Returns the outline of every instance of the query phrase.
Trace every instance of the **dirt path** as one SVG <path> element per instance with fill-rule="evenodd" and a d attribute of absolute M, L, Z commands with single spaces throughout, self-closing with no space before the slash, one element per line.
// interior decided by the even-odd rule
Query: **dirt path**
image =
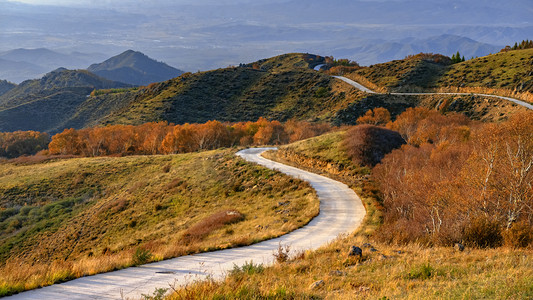
<path fill-rule="evenodd" d="M 180 257 L 159 262 L 112 272 L 90 276 L 14 295 L 5 299 L 37 299 L 42 300 L 55 299 L 138 299 L 143 294 L 152 294 L 156 288 L 169 288 L 169 285 L 177 286 L 210 276 L 217 278 L 223 278 L 228 270 L 232 269 L 234 264 L 242 265 L 246 262 L 269 264 L 273 262 L 273 252 L 279 244 L 290 245 L 293 252 L 306 249 L 316 249 L 334 239 L 340 234 L 353 232 L 361 223 L 366 213 L 363 204 L 354 191 L 344 184 L 328 178 L 263 158 L 260 153 L 273 148 L 258 148 L 239 151 L 237 155 L 247 160 L 307 181 L 311 184 L 316 191 L 320 200 L 320 214 L 307 225 L 284 236 L 245 247 L 231 249 Z"/>

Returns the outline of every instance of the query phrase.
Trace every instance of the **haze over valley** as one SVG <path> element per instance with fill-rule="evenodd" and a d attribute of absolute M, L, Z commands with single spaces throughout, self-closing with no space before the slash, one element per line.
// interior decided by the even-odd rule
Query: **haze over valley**
<path fill-rule="evenodd" d="M 291 52 L 300 52 L 346 58 L 367 65 L 403 58 L 407 55 L 422 52 L 439 53 L 450 56 L 458 50 L 468 58 L 495 53 L 504 46 L 530 37 L 533 30 L 531 19 L 533 3 L 527 0 L 497 1 L 393 1 L 353 1 L 339 0 L 323 2 L 318 0 L 304 1 L 287 0 L 265 1 L 209 1 L 117 1 L 14 1 L 0 0 L 0 75 L 17 83 L 25 79 L 32 79 L 58 67 L 85 68 L 129 49 L 140 51 L 153 58 L 185 71 L 207 70 L 250 62 L 263 58 Z M 20 48 L 30 49 L 45 48 L 61 54 L 61 61 L 44 55 L 42 60 L 31 55 L 25 58 L 21 50 L 11 51 Z M 3 70 L 19 70 L 19 74 L 7 75 Z"/>

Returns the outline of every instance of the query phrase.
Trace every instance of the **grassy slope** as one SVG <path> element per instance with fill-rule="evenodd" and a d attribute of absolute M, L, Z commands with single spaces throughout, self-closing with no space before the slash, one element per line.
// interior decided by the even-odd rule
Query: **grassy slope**
<path fill-rule="evenodd" d="M 199 297 L 210 298 L 214 296 L 230 299 L 269 297 L 278 299 L 311 298 L 319 299 L 324 298 L 347 299 L 361 298 L 376 299 L 413 299 L 426 298 L 513 299 L 533 297 L 533 269 L 532 250 L 515 250 L 502 248 L 485 250 L 467 249 L 463 252 L 457 252 L 451 248 L 428 248 L 417 245 L 406 245 L 402 246 L 383 244 L 373 240 L 372 234 L 380 222 L 379 203 L 371 197 L 362 197 L 368 212 L 364 225 L 356 232 L 316 251 L 298 255 L 290 261 L 260 270 L 256 268 L 236 270 L 222 283 L 212 282 L 198 283 L 174 294 L 173 298 Z M 301 156 L 313 158 L 316 166 L 331 177 L 343 179 L 336 172 L 320 167 L 320 161 L 338 160 L 343 165 L 347 158 L 341 146 L 342 132 L 338 132 L 289 145 L 281 148 L 281 154 L 269 154 L 282 160 L 291 159 L 297 156 L 286 154 L 295 152 Z M 363 260 L 359 261 L 348 258 L 347 253 L 351 244 L 363 248 Z M 355 190 L 364 195 L 371 195 L 371 189 L 356 183 Z M 314 289 L 309 286 L 319 280 L 324 280 L 324 285 Z M 363 243 L 370 243 L 377 251 L 373 252 Z"/>
<path fill-rule="evenodd" d="M 437 63 L 417 58 L 408 58 L 375 65 L 354 72 L 345 76 L 355 78 L 359 75 L 364 77 L 379 87 L 383 87 L 390 91 L 421 91 L 443 87 L 479 87 L 516 90 L 527 92 L 533 92 L 533 49 L 526 49 L 494 54 L 451 65 Z"/>
<path fill-rule="evenodd" d="M 354 88 L 310 69 L 320 57 L 300 54 L 286 54 L 246 65 L 184 75 L 164 82 L 151 84 L 147 87 L 122 91 L 102 91 L 92 97 L 85 97 L 95 88 L 110 88 L 102 82 L 101 87 L 95 86 L 94 79 L 84 73 L 69 71 L 52 73 L 42 80 L 31 81 L 20 85 L 0 98 L 0 130 L 9 131 L 18 129 L 47 131 L 55 133 L 66 128 L 80 128 L 105 124 L 140 124 L 152 121 L 166 121 L 174 123 L 201 122 L 216 119 L 222 121 L 255 121 L 261 116 L 282 121 L 292 118 L 303 120 L 329 122 L 335 120 L 336 112 L 345 108 L 351 103 L 361 98 L 363 94 Z"/>
<path fill-rule="evenodd" d="M 0 131 L 31 130 L 44 131 L 54 133 L 63 129 L 62 124 L 79 111 L 79 106 L 83 104 L 93 89 L 128 87 L 129 85 L 105 79 L 84 70 L 65 70 L 61 71 L 54 71 L 45 75 L 40 79 L 26 81 L 0 96 Z"/>
<path fill-rule="evenodd" d="M 0 169 L 0 291 L 6 293 L 31 288 L 89 274 L 120 268 L 131 265 L 133 252 L 140 246 L 153 252 L 156 260 L 191 253 L 248 244 L 285 233 L 305 224 L 318 212 L 318 202 L 314 193 L 308 185 L 273 171 L 249 164 L 234 156 L 234 150 L 220 150 L 200 153 L 166 156 L 145 156 L 114 158 L 80 158 L 31 164 L 3 163 Z M 184 242 L 183 235 L 187 229 L 221 209 L 235 209 L 245 215 L 244 221 L 215 230 L 203 239 L 188 243 Z M 283 204 L 284 212 L 279 214 L 278 206 L 286 200 L 289 204 Z"/>
<path fill-rule="evenodd" d="M 437 86 L 442 87 L 454 86 L 457 87 L 484 87 L 502 89 L 506 89 L 533 92 L 533 49 L 527 49 L 525 50 L 518 50 L 495 54 L 470 60 L 450 66 L 437 82 Z"/>
<path fill-rule="evenodd" d="M 241 121 L 256 120 L 261 116 L 282 121 L 293 118 L 315 121 L 332 121 L 334 113 L 359 97 L 357 91 L 349 86 L 341 85 L 330 77 L 313 71 L 303 59 L 302 54 L 288 54 L 256 62 L 256 70 L 250 65 L 185 75 L 156 85 L 130 96 L 136 98 L 130 105 L 104 118 L 103 123 L 139 124 L 143 122 L 165 120 L 176 123 L 195 122 L 203 122 L 214 119 L 222 121 Z"/>
<path fill-rule="evenodd" d="M 533 91 L 533 49 L 527 49 L 491 55 L 451 65 L 437 63 L 417 58 L 408 58 L 375 65 L 344 75 L 357 81 L 369 81 L 375 90 L 394 92 L 425 92 L 439 90 L 449 92 L 469 92 L 493 94 L 516 97 L 531 102 L 531 94 L 525 94 Z M 441 95 L 419 96 L 385 95 L 370 95 L 360 101 L 356 101 L 338 112 L 336 120 L 338 124 L 355 124 L 356 119 L 370 109 L 376 107 L 384 107 L 390 110 L 393 117 L 409 107 L 421 106 L 446 112 L 451 111 L 463 113 L 473 119 L 485 121 L 498 121 L 506 119 L 513 113 L 527 109 L 510 102 L 494 98 L 477 96 L 455 96 Z M 518 94 L 512 94 L 515 89 L 524 93 Z"/>

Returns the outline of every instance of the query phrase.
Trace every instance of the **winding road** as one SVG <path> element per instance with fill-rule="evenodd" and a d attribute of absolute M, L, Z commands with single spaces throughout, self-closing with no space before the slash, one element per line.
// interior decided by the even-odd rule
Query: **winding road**
<path fill-rule="evenodd" d="M 497 98 L 512 102 L 516 104 L 533 110 L 533 105 L 523 101 L 513 98 L 501 96 L 487 94 L 467 93 L 445 93 L 441 92 L 431 93 L 408 93 L 410 92 L 400 93 L 395 92 L 386 94 L 393 95 L 474 95 L 488 97 Z M 369 89 L 359 83 L 352 80 L 348 78 L 341 76 L 333 76 L 333 77 L 341 80 L 364 92 L 375 94 L 377 93 Z"/>
<path fill-rule="evenodd" d="M 234 265 L 241 265 L 252 260 L 255 263 L 271 264 L 274 258 L 273 253 L 279 244 L 291 246 L 291 251 L 315 249 L 333 240 L 341 234 L 346 234 L 354 231 L 361 223 L 366 213 L 365 209 L 360 199 L 353 190 L 344 184 L 328 178 L 263 158 L 260 153 L 276 148 L 254 148 L 240 151 L 237 155 L 248 161 L 273 169 L 309 182 L 316 191 L 320 201 L 320 214 L 307 225 L 286 235 L 249 246 L 180 257 L 163 261 L 125 269 L 117 271 L 84 277 L 64 283 L 25 292 L 7 298 L 11 299 L 37 299 L 41 300 L 64 299 L 136 299 L 141 298 L 142 294 L 152 294 L 156 288 L 167 288 L 182 285 L 211 276 L 217 279 L 223 278 Z"/>
<path fill-rule="evenodd" d="M 497 98 L 512 102 L 516 104 L 533 110 L 533 105 L 529 103 L 513 98 L 488 94 L 466 93 L 458 93 L 460 92 L 452 93 L 437 92 L 435 93 L 408 93 L 410 92 L 400 93 L 395 92 L 387 94 L 394 95 L 475 95 L 479 96 Z M 376 94 L 376 92 L 351 79 L 341 76 L 331 76 L 343 81 L 362 91 L 367 93 Z M 325 64 L 320 64 L 312 68 L 316 71 L 319 71 Z"/>

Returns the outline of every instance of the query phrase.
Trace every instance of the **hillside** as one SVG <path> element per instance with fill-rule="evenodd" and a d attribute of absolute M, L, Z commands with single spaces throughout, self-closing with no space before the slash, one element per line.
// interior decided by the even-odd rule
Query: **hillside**
<path fill-rule="evenodd" d="M 413 231 L 409 228 L 390 228 L 383 230 L 384 215 L 389 211 L 403 213 L 402 206 L 389 210 L 390 204 L 375 196 L 380 193 L 373 182 L 375 176 L 365 176 L 370 170 L 354 164 L 350 159 L 342 142 L 346 133 L 336 132 L 280 147 L 279 151 L 270 153 L 268 157 L 309 169 L 347 183 L 361 195 L 367 210 L 367 216 L 363 225 L 357 231 L 313 252 L 293 253 L 293 259 L 266 267 L 249 263 L 241 267 L 236 268 L 222 281 L 209 280 L 195 283 L 174 292 L 170 299 L 219 297 L 229 299 L 246 297 L 251 298 L 330 299 L 412 299 L 473 298 L 518 299 L 531 297 L 533 293 L 530 282 L 533 278 L 533 265 L 531 248 L 518 249 L 514 247 L 483 248 L 470 243 L 463 251 L 453 247 L 453 241 L 445 241 L 445 246 L 432 244 L 425 240 L 414 242 L 390 242 L 382 240 L 383 232 L 409 239 Z M 444 147 L 436 147 L 430 158 L 441 163 L 442 167 L 415 177 L 405 171 L 415 165 L 423 171 L 428 165 L 415 159 L 428 159 L 430 155 L 415 155 L 406 151 L 406 161 L 402 161 L 394 168 L 386 166 L 392 177 L 403 177 L 414 184 L 428 183 L 428 176 L 440 177 L 447 172 L 450 164 L 459 157 L 454 146 L 448 148 L 450 156 L 443 154 L 450 141 L 442 139 Z M 402 193 L 389 193 L 394 197 L 403 195 L 417 204 L 412 206 L 402 220 L 406 227 L 412 226 L 421 216 L 412 217 L 422 199 L 433 200 L 432 196 L 405 188 Z M 360 257 L 348 255 L 352 246 L 360 247 L 363 253 Z M 531 136 L 531 132 L 522 127 L 522 134 Z M 478 235 L 487 237 L 486 230 L 478 231 Z M 445 190 L 442 184 L 433 186 L 437 190 Z M 506 123 L 504 131 L 514 127 Z M 465 174 L 471 175 L 472 170 L 468 167 Z M 420 229 L 429 235 L 428 227 Z M 429 218 L 430 213 L 423 211 L 424 215 Z M 530 244 L 533 240 L 524 236 Z M 502 136 L 497 134 L 493 136 L 497 139 Z M 432 147 L 426 145 L 416 149 Z M 488 130 L 494 125 L 486 125 Z"/>
<path fill-rule="evenodd" d="M 314 122 L 328 122 L 336 125 L 355 124 L 355 120 L 369 109 L 382 106 L 390 110 L 394 117 L 407 108 L 419 105 L 438 109 L 442 111 L 458 111 L 478 120 L 493 121 L 504 119 L 522 108 L 507 101 L 477 96 L 450 96 L 367 95 L 349 85 L 322 72 L 317 72 L 311 69 L 324 61 L 323 57 L 307 54 L 294 53 L 274 57 L 247 64 L 204 72 L 188 73 L 166 81 L 132 89 L 120 89 L 126 85 L 109 81 L 85 71 L 72 71 L 60 70 L 51 73 L 39 80 L 26 81 L 0 97 L 0 131 L 33 130 L 55 133 L 66 128 L 80 128 L 109 124 L 131 124 L 136 125 L 148 122 L 166 121 L 177 124 L 203 122 L 215 119 L 223 122 L 254 121 L 261 117 L 283 121 L 293 118 Z M 531 90 L 530 63 L 533 49 L 502 53 L 454 64 L 445 55 L 419 54 L 404 59 L 362 68 L 345 76 L 364 83 L 379 91 L 405 92 L 418 91 L 458 91 L 514 95 L 510 87 L 525 91 L 516 98 Z M 488 90 L 487 84 L 500 90 Z M 487 73 L 490 68 L 494 74 Z"/>
<path fill-rule="evenodd" d="M 203 122 L 213 119 L 224 121 L 242 121 L 255 120 L 261 116 L 282 121 L 292 118 L 313 121 L 331 121 L 334 117 L 334 113 L 359 97 L 358 91 L 337 81 L 330 77 L 312 70 L 302 54 L 286 54 L 247 65 L 185 75 L 171 80 L 144 88 L 127 96 L 130 100 L 130 105 L 109 115 L 101 121 L 106 124 L 138 124 L 143 122 L 164 120 L 177 123 L 194 122 Z"/>
<path fill-rule="evenodd" d="M 362 96 L 359 91 L 329 76 L 314 71 L 309 67 L 315 65 L 322 58 L 312 55 L 288 54 L 240 66 L 192 74 L 188 73 L 176 78 L 137 89 L 126 90 L 110 88 L 124 85 L 107 81 L 93 75 L 92 79 L 98 78 L 97 82 L 91 82 L 87 79 L 80 83 L 53 79 L 58 76 L 71 78 L 74 74 L 89 76 L 87 71 L 51 73 L 41 80 L 27 81 L 0 98 L 0 105 L 5 107 L 0 113 L 0 131 L 21 130 L 37 130 L 55 133 L 69 127 L 80 128 L 102 124 L 140 124 L 152 121 L 166 121 L 180 124 L 188 122 L 204 122 L 215 119 L 222 121 L 255 121 L 261 116 L 283 121 L 292 118 L 304 120 L 331 122 L 335 117 L 335 113 Z M 70 86 L 64 90 L 50 89 L 56 86 Z M 28 115 L 36 116 L 29 120 L 23 117 Z M 100 90 L 91 93 L 93 87 Z"/>
<path fill-rule="evenodd" d="M 161 156 L 143 156 L 63 159 L 39 162 L 38 158 L 2 163 L 0 172 L 0 295 L 128 266 L 136 263 L 135 249 L 148 250 L 154 257 L 146 257 L 143 262 L 223 248 L 245 245 L 285 233 L 306 224 L 318 211 L 318 200 L 310 186 L 280 173 L 247 163 L 234 155 L 235 150 L 219 150 L 199 153 Z M 228 221 L 216 214 L 222 211 L 237 211 L 240 218 Z"/>
<path fill-rule="evenodd" d="M 88 95 L 95 89 L 119 88 L 130 87 L 126 84 L 112 81 L 102 78 L 84 70 L 73 70 L 59 69 L 45 75 L 40 79 L 25 81 L 4 94 L 0 96 L 0 131 L 32 130 L 52 132 L 78 110 L 78 106 L 86 100 Z"/>
<path fill-rule="evenodd" d="M 6 80 L 0 80 L 0 96 L 1 96 L 6 93 L 12 89 L 16 87 L 16 84 L 14 84 Z"/>
<path fill-rule="evenodd" d="M 183 71 L 172 67 L 164 63 L 156 61 L 150 58 L 142 53 L 131 50 L 129 50 L 110 58 L 101 63 L 91 65 L 87 70 L 105 78 L 134 85 L 147 85 L 151 83 L 164 81 L 178 76 L 184 73 Z"/>
<path fill-rule="evenodd" d="M 521 92 L 533 92 L 533 49 L 527 49 L 523 50 L 515 50 L 507 52 L 503 52 L 487 56 L 473 59 L 450 66 L 435 83 L 439 87 L 447 87 L 451 86 L 458 87 L 482 87 L 500 89 L 515 90 Z"/>
<path fill-rule="evenodd" d="M 444 57 L 437 55 L 425 55 L 421 54 L 403 59 L 375 65 L 358 70 L 345 76 L 356 79 L 360 75 L 376 85 L 392 92 L 429 91 L 441 88 L 468 88 L 501 89 L 509 91 L 528 92 L 533 92 L 533 49 L 503 52 L 469 60 L 459 63 L 453 64 Z"/>

